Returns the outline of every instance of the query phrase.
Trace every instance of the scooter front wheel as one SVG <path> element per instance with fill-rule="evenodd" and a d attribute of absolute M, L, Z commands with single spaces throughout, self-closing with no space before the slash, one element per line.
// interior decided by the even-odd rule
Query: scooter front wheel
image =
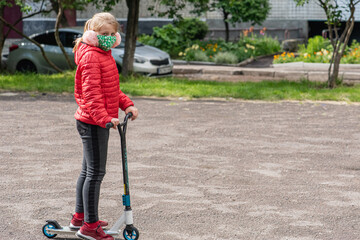
<path fill-rule="evenodd" d="M 125 240 L 137 240 L 139 237 L 139 233 L 138 229 L 132 226 L 130 227 L 126 227 L 123 232 L 123 235 Z"/>
<path fill-rule="evenodd" d="M 42 229 L 43 234 L 48 238 L 53 238 L 57 236 L 57 234 L 52 234 L 48 232 L 48 229 L 56 229 L 56 228 L 53 224 L 47 223 L 49 224 L 45 224 Z"/>

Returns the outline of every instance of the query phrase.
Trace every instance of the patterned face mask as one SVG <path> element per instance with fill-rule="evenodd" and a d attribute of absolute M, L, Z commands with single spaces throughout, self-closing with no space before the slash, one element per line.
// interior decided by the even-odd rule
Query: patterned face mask
<path fill-rule="evenodd" d="M 116 41 L 116 36 L 111 36 L 97 35 L 97 37 L 99 41 L 99 46 L 102 50 L 107 51 L 109 51 Z"/>

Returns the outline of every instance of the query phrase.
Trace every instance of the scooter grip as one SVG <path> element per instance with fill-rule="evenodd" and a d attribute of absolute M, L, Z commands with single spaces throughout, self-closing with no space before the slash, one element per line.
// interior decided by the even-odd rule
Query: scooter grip
<path fill-rule="evenodd" d="M 105 125 L 107 129 L 109 129 L 113 127 L 115 125 L 111 122 L 110 122 Z"/>

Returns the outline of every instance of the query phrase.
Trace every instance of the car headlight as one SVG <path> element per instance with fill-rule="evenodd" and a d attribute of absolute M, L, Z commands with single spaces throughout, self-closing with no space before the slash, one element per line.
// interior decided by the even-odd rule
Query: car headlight
<path fill-rule="evenodd" d="M 137 63 L 141 63 L 141 64 L 146 62 L 147 60 L 147 59 L 142 57 L 136 56 L 134 56 L 134 62 Z M 124 58 L 124 54 L 120 54 L 119 56 L 120 58 Z"/>
<path fill-rule="evenodd" d="M 134 57 L 134 62 L 138 63 L 142 63 L 141 64 L 146 62 L 147 60 L 147 59 L 137 56 Z"/>

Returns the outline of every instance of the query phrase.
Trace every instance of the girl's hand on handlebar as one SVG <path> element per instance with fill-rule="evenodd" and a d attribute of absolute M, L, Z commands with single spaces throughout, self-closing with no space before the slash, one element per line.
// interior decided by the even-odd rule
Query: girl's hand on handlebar
<path fill-rule="evenodd" d="M 135 120 L 137 118 L 138 114 L 138 110 L 137 108 L 133 106 L 129 106 L 129 107 L 125 109 L 125 114 L 128 114 L 130 111 L 132 114 L 131 120 Z"/>
<path fill-rule="evenodd" d="M 111 122 L 114 126 L 112 128 L 116 129 L 118 127 L 116 127 L 120 122 L 118 118 L 113 118 L 112 117 Z"/>

